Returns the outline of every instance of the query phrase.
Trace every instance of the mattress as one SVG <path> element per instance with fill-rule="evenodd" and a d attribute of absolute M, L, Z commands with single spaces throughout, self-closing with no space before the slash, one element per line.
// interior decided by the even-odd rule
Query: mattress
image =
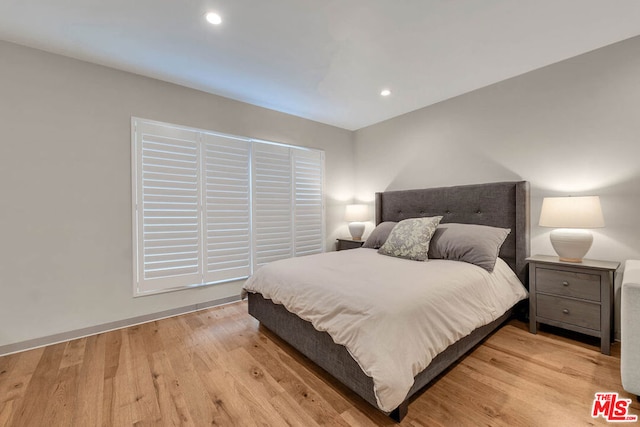
<path fill-rule="evenodd" d="M 391 411 L 402 403 L 411 387 L 415 376 L 429 365 L 432 359 L 450 345 L 474 330 L 497 319 L 517 302 L 527 297 L 527 292 L 511 269 L 499 258 L 492 273 L 474 265 L 461 262 L 444 260 L 413 261 L 381 255 L 375 249 L 361 249 L 327 253 L 278 261 L 262 267 L 244 285 L 244 291 L 259 293 L 310 323 L 319 331 L 326 331 L 336 344 L 343 345 L 366 374 L 372 378 L 378 407 L 384 411 Z"/>

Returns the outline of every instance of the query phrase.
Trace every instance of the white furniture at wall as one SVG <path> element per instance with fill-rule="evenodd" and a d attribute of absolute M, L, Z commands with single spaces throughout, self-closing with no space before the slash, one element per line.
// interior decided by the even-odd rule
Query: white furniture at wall
<path fill-rule="evenodd" d="M 621 375 L 623 388 L 627 391 L 636 395 L 640 395 L 640 277 L 640 260 L 627 260 L 623 276 L 621 294 Z"/>

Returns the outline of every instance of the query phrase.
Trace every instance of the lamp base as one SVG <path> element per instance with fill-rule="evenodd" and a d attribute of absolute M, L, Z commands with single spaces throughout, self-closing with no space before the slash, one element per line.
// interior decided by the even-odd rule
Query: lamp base
<path fill-rule="evenodd" d="M 365 224 L 361 222 L 351 222 L 348 226 L 350 234 L 351 234 L 353 240 L 361 240 L 365 229 Z"/>
<path fill-rule="evenodd" d="M 577 263 L 581 263 L 583 258 L 589 250 L 593 241 L 593 237 L 590 231 L 582 229 L 556 229 L 551 232 L 550 236 L 551 244 L 558 255 L 560 261 Z"/>

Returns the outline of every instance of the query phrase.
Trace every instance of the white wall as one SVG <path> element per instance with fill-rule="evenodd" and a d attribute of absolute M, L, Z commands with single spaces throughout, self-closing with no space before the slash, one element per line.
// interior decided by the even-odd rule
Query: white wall
<path fill-rule="evenodd" d="M 0 346 L 236 295 L 241 283 L 232 283 L 132 299 L 130 144 L 130 116 L 135 116 L 326 150 L 327 247 L 332 247 L 335 236 L 348 234 L 342 218 L 344 205 L 355 194 L 362 200 L 372 200 L 375 191 L 522 179 L 532 183 L 532 253 L 553 254 L 546 229 L 536 227 L 542 196 L 569 194 L 600 194 L 607 227 L 595 231 L 595 241 L 588 257 L 611 260 L 640 258 L 640 162 L 640 38 L 634 38 L 354 132 L 348 131 L 155 80 L 0 41 L 0 297 Z"/>
<path fill-rule="evenodd" d="M 335 235 L 347 233 L 343 220 L 344 203 L 353 197 L 353 149 L 352 132 L 159 81 L 0 41 L 0 277 L 0 346 L 218 299 L 238 295 L 241 283 L 231 283 L 132 299 L 131 177 L 130 118 L 134 116 L 251 137 L 323 149 L 326 153 L 327 223 L 327 246 L 332 247 Z"/>
<path fill-rule="evenodd" d="M 356 136 L 356 193 L 361 200 L 371 200 L 375 191 L 441 186 L 521 179 L 530 181 L 532 192 L 532 254 L 555 254 L 549 242 L 549 229 L 537 227 L 542 197 L 559 195 L 600 195 L 607 228 L 594 230 L 594 244 L 587 258 L 622 261 L 640 256 L 640 36 L 523 75 L 357 131 Z"/>

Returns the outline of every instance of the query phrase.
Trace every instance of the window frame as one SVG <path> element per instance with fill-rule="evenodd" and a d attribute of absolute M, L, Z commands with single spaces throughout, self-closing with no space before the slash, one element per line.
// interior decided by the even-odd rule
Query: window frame
<path fill-rule="evenodd" d="M 254 150 L 261 144 L 279 146 L 289 150 L 291 187 L 290 200 L 292 213 L 289 225 L 291 232 L 291 255 L 296 257 L 296 220 L 295 216 L 296 198 L 296 174 L 294 162 L 295 154 L 303 151 L 317 154 L 320 174 L 320 233 L 318 253 L 325 251 L 326 229 L 325 158 L 324 150 L 222 133 L 214 131 L 152 120 L 131 116 L 132 223 L 133 273 L 133 296 L 138 297 L 230 282 L 244 280 L 257 270 L 256 256 L 255 213 L 254 200 L 255 196 L 254 181 Z M 144 248 L 143 226 L 140 222 L 144 217 L 142 197 L 144 196 L 142 172 L 143 148 L 142 135 L 137 127 L 147 124 L 151 126 L 165 127 L 180 132 L 196 133 L 197 154 L 198 218 L 197 226 L 199 230 L 198 253 L 198 274 L 202 279 L 198 283 L 166 287 L 140 287 L 141 283 L 150 283 L 153 279 L 145 279 L 141 277 L 145 273 L 144 256 L 141 252 Z M 238 140 L 248 144 L 249 150 L 248 166 L 249 200 L 248 208 L 249 224 L 249 275 L 206 282 L 208 271 L 207 258 L 207 228 L 206 193 L 206 171 L 206 135 L 227 140 Z M 181 276 L 166 276 L 172 278 Z"/>

